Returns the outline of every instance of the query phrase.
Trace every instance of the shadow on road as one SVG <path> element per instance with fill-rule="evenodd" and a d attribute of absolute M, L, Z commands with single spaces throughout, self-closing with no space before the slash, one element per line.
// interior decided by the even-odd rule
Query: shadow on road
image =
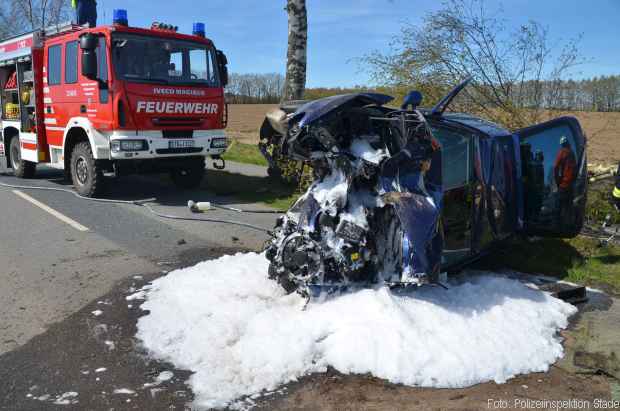
<path fill-rule="evenodd" d="M 224 205 L 231 204 L 246 204 L 263 203 L 278 208 L 287 208 L 295 197 L 295 187 L 288 186 L 267 177 L 251 176 L 233 172 L 209 169 L 200 187 L 195 189 L 181 189 L 175 186 L 167 174 L 132 175 L 119 178 L 107 177 L 104 194 L 98 198 L 113 200 L 132 201 L 150 198 L 156 198 L 158 204 L 168 206 L 185 206 L 188 200 L 207 201 Z M 40 186 L 72 190 L 72 182 L 64 177 L 63 171 L 40 166 L 37 170 L 36 178 L 25 180 L 16 178 L 9 175 L 2 175 L 2 182 L 10 184 L 28 186 Z"/>

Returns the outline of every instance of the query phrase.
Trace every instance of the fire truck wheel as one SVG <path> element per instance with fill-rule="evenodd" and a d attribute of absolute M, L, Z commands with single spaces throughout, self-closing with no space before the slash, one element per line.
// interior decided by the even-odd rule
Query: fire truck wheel
<path fill-rule="evenodd" d="M 171 178 L 175 185 L 184 189 L 189 189 L 198 187 L 202 182 L 205 172 L 205 161 L 203 157 L 198 159 L 194 159 L 188 160 L 186 164 L 182 167 L 170 170 L 170 174 Z"/>
<path fill-rule="evenodd" d="M 88 142 L 81 142 L 76 145 L 71 153 L 70 162 L 72 181 L 77 192 L 81 195 L 87 197 L 93 197 L 99 194 L 103 188 L 104 178 L 103 173 L 93 156 L 92 151 Z"/>
<path fill-rule="evenodd" d="M 20 142 L 19 138 L 16 136 L 11 139 L 10 146 L 10 155 L 11 165 L 13 169 L 15 176 L 21 178 L 31 178 L 34 176 L 36 169 L 36 164 L 22 159 L 21 157 Z"/>

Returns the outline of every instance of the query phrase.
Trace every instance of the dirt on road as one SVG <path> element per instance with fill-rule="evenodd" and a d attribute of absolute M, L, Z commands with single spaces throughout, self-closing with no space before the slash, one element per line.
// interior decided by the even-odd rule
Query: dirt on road
<path fill-rule="evenodd" d="M 588 161 L 596 164 L 605 164 L 617 162 L 620 158 L 620 113 L 586 112 L 559 112 L 547 114 L 548 119 L 564 115 L 573 115 L 578 118 L 588 138 Z M 235 104 L 229 106 L 230 114 L 227 131 L 231 137 L 243 143 L 254 144 L 258 143 L 258 132 L 267 112 L 278 106 L 274 104 Z"/>
<path fill-rule="evenodd" d="M 289 386 L 286 395 L 271 402 L 262 402 L 261 405 L 267 408 L 281 410 L 295 409 L 336 411 L 347 410 L 441 410 L 532 409 L 536 406 L 527 406 L 527 401 L 545 400 L 554 401 L 573 399 L 588 401 L 592 404 L 598 400 L 609 401 L 609 385 L 603 376 L 574 375 L 553 366 L 549 372 L 531 374 L 517 377 L 504 384 L 487 383 L 461 389 L 440 389 L 416 388 L 392 384 L 370 376 L 358 376 L 342 375 L 333 371 L 326 374 L 307 377 Z M 579 409 L 579 406 L 567 409 Z"/>

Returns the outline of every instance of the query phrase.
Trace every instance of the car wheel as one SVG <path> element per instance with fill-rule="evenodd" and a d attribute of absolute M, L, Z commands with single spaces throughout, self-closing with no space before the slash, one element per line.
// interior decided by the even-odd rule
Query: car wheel
<path fill-rule="evenodd" d="M 77 144 L 71 153 L 70 162 L 71 176 L 75 189 L 81 196 L 88 197 L 93 197 L 97 195 L 103 190 L 104 180 L 103 172 L 94 158 L 89 142 L 82 142 Z"/>
<path fill-rule="evenodd" d="M 10 146 L 10 156 L 11 164 L 14 173 L 16 177 L 23 178 L 31 178 L 34 176 L 36 169 L 36 163 L 35 163 L 21 159 L 21 154 L 20 141 L 18 136 L 16 136 L 11 139 Z"/>
<path fill-rule="evenodd" d="M 199 187 L 203 179 L 205 172 L 205 161 L 203 157 L 198 159 L 194 159 L 188 160 L 183 166 L 170 170 L 170 177 L 176 186 L 183 189 L 190 189 Z"/>

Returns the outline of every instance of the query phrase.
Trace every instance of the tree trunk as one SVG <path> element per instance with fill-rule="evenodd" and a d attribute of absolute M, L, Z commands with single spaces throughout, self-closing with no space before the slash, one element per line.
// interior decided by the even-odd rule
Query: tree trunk
<path fill-rule="evenodd" d="M 288 44 L 286 74 L 282 101 L 302 99 L 304 94 L 306 79 L 307 47 L 307 21 L 306 0 L 287 0 L 288 24 Z"/>

